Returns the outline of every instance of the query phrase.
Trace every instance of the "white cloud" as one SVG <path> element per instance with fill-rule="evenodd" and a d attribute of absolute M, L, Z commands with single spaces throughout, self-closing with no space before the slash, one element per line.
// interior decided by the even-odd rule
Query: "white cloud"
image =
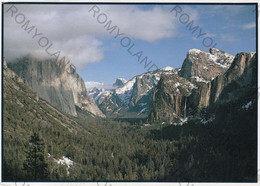
<path fill-rule="evenodd" d="M 73 64 L 78 68 L 84 68 L 87 63 L 93 63 L 98 62 L 104 58 L 104 41 L 115 36 L 109 34 L 104 27 L 104 25 L 98 23 L 96 18 L 93 18 L 93 14 L 89 10 L 93 5 L 20 5 L 16 4 L 19 13 L 25 14 L 26 20 L 30 20 L 29 25 L 34 25 L 42 35 L 48 38 L 49 43 L 53 43 L 51 52 L 61 51 L 61 57 L 68 56 Z M 169 10 L 162 6 L 154 6 L 147 9 L 141 6 L 131 5 L 99 5 L 100 11 L 106 13 L 108 20 L 112 20 L 112 25 L 116 25 L 128 36 L 149 42 L 153 42 L 159 40 L 176 36 L 177 32 L 176 23 L 169 12 Z M 45 48 L 39 46 L 38 43 L 40 36 L 36 37 L 32 40 L 35 30 L 28 34 L 21 28 L 22 24 L 17 24 L 11 15 L 11 11 L 7 12 L 7 10 L 11 5 L 6 3 L 4 11 L 4 52 L 5 58 L 9 61 L 28 53 L 32 53 L 42 58 L 49 57 L 45 51 Z"/>
<path fill-rule="evenodd" d="M 108 84 L 106 84 L 103 82 L 90 81 L 86 81 L 88 82 L 85 82 L 85 85 L 88 90 L 90 90 L 94 88 L 102 89 L 102 88 L 106 89 L 110 89 L 114 87 L 113 86 Z"/>
<path fill-rule="evenodd" d="M 67 41 L 62 40 L 62 41 L 57 42 L 57 48 L 62 48 L 62 51 L 69 56 L 70 59 L 73 59 L 73 61 L 77 61 L 77 67 L 79 68 L 84 67 L 85 63 L 93 63 L 98 62 L 103 59 L 104 55 L 103 54 L 103 49 L 99 49 L 100 46 L 102 46 L 102 42 L 88 35 L 81 35 L 80 37 L 68 39 Z"/>
<path fill-rule="evenodd" d="M 244 29 L 251 29 L 256 27 L 256 23 L 254 22 L 250 22 L 252 23 L 245 24 L 241 27 Z"/>
<path fill-rule="evenodd" d="M 153 42 L 157 40 L 168 38 L 172 37 L 176 35 L 177 31 L 174 20 L 169 10 L 169 6 L 168 9 L 156 6 L 152 9 L 145 10 L 141 9 L 135 6 L 120 5 L 122 6 L 99 6 L 100 10 L 105 13 L 112 22 L 119 27 L 122 32 L 131 37 L 138 39 L 144 40 L 149 42 Z"/>
<path fill-rule="evenodd" d="M 91 63 L 98 62 L 104 58 L 103 54 L 104 50 L 102 47 L 102 42 L 96 38 L 94 33 L 102 33 L 101 30 L 95 29 L 87 21 L 83 22 L 86 10 L 81 7 L 73 7 L 53 5 L 14 5 L 18 8 L 18 13 L 22 13 L 27 20 L 23 23 L 18 25 L 15 21 L 15 17 L 11 17 L 11 11 L 6 11 L 10 6 L 5 5 L 6 7 L 4 14 L 5 18 L 4 33 L 5 33 L 4 40 L 4 52 L 5 58 L 9 61 L 11 61 L 26 54 L 31 53 L 40 58 L 46 58 L 50 57 L 45 50 L 50 44 L 54 44 L 47 50 L 51 54 L 60 51 L 60 59 L 64 56 L 70 58 L 72 63 L 78 68 L 84 68 L 87 63 Z M 34 29 L 29 33 L 26 32 L 22 26 L 28 19 L 30 21 L 29 26 L 35 26 L 36 29 Z M 48 38 L 49 44 L 45 47 L 40 47 L 38 43 L 42 36 Z M 34 38 L 33 37 L 37 28 L 37 33 L 41 33 L 43 34 Z"/>
<path fill-rule="evenodd" d="M 220 36 L 221 40 L 229 42 L 233 42 L 238 40 L 234 35 L 230 34 L 221 34 Z"/>

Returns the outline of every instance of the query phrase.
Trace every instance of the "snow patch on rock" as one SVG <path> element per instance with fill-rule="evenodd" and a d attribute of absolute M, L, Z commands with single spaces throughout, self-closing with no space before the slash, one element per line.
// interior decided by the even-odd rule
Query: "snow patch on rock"
<path fill-rule="evenodd" d="M 65 165 L 67 168 L 66 167 L 67 171 L 67 175 L 69 175 L 69 170 L 73 165 L 74 162 L 68 158 L 64 156 L 63 155 L 62 159 L 55 159 L 53 158 L 56 163 L 61 165 Z"/>
<path fill-rule="evenodd" d="M 170 71 L 175 70 L 173 67 L 167 66 L 167 67 L 160 69 L 166 71 Z"/>
<path fill-rule="evenodd" d="M 210 82 L 200 77 L 196 76 L 192 76 L 191 79 L 195 79 L 196 82 L 201 82 L 208 83 Z"/>
<path fill-rule="evenodd" d="M 212 115 L 211 117 L 207 119 L 203 118 L 201 120 L 202 123 L 205 124 L 212 122 L 215 120 L 215 115 Z"/>
<path fill-rule="evenodd" d="M 251 107 L 253 102 L 251 101 L 248 102 L 248 103 L 242 106 L 242 109 L 247 110 Z"/>

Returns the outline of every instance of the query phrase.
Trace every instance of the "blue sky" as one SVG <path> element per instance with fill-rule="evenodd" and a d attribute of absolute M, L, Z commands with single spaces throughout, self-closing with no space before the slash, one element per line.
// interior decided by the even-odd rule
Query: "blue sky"
<path fill-rule="evenodd" d="M 128 80 L 134 76 L 148 71 L 146 67 L 138 62 L 137 57 L 132 56 L 120 43 L 121 39 L 125 36 L 131 39 L 131 44 L 135 43 L 132 52 L 136 52 L 140 51 L 159 68 L 170 66 L 177 68 L 181 66 L 189 49 L 196 48 L 209 52 L 210 42 L 213 41 L 212 46 L 216 43 L 216 47 L 229 53 L 234 55 L 240 52 L 256 51 L 256 18 L 255 5 L 178 5 L 182 10 L 176 15 L 175 11 L 171 12 L 172 8 L 177 5 L 171 5 L 98 5 L 95 10 L 100 9 L 93 18 L 94 11 L 89 11 L 94 5 L 76 5 L 72 6 L 56 5 L 34 5 L 28 6 L 16 5 L 20 12 L 23 12 L 27 19 L 36 25 L 39 30 L 54 43 L 55 47 L 62 51 L 64 55 L 68 55 L 72 62 L 77 68 L 77 72 L 83 77 L 84 81 L 97 81 L 112 84 L 116 78 L 122 77 Z M 12 29 L 20 26 L 15 23 L 9 12 L 5 12 L 5 32 L 8 32 L 5 38 L 5 57 L 12 59 L 15 48 L 14 46 L 20 47 L 16 55 L 21 55 L 27 52 L 34 52 L 41 56 L 42 50 L 27 34 L 18 29 Z M 116 25 L 124 35 L 121 37 L 115 38 L 116 31 L 110 34 L 103 26 L 111 19 L 111 26 Z M 194 33 L 187 28 L 187 24 L 193 20 L 193 26 L 200 26 Z M 102 21 L 102 16 L 96 18 L 102 13 L 106 15 L 107 20 L 104 24 L 98 22 Z M 206 34 L 197 39 L 199 29 Z M 204 46 L 203 41 L 207 37 L 205 43 L 208 47 Z M 17 35 L 17 39 L 12 38 Z M 185 21 L 189 19 L 186 25 Z"/>
<path fill-rule="evenodd" d="M 254 6 L 241 6 L 235 5 L 231 6 L 205 5 L 188 6 L 180 5 L 183 8 L 188 7 L 197 13 L 196 18 L 194 21 L 194 26 L 199 25 L 202 30 L 208 34 L 217 43 L 216 47 L 229 53 L 234 55 L 240 52 L 256 51 L 256 37 L 255 26 L 250 26 L 250 24 L 255 25 L 255 17 Z M 172 18 L 175 23 L 177 19 L 177 35 L 172 37 L 159 39 L 153 42 L 133 38 L 137 49 L 142 51 L 160 68 L 167 66 L 171 66 L 177 68 L 181 66 L 189 49 L 196 48 L 206 51 L 210 48 L 203 45 L 203 38 L 195 39 L 198 32 L 193 33 L 187 28 L 187 24 L 182 24 L 172 13 Z M 118 77 L 122 77 L 128 80 L 134 76 L 148 71 L 146 70 L 143 64 L 138 63 L 137 59 L 129 54 L 126 49 L 120 45 L 120 41 L 113 38 L 108 38 L 103 40 L 105 48 L 108 48 L 104 53 L 104 57 L 99 63 L 88 64 L 88 67 L 84 70 L 78 70 L 78 71 L 86 81 L 99 81 L 107 83 L 111 83 Z M 140 6 L 140 10 L 145 7 L 151 9 L 155 6 Z M 175 5 L 167 5 L 165 9 L 171 9 Z M 186 14 L 190 15 L 188 10 Z"/>

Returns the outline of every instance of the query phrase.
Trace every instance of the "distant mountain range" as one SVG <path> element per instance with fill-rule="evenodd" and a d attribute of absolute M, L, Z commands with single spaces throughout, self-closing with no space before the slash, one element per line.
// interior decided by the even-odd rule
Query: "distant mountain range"
<path fill-rule="evenodd" d="M 61 65 L 52 60 L 41 61 L 36 58 L 29 55 L 19 59 L 16 62 L 8 63 L 8 67 L 11 69 L 28 83 L 39 96 L 63 111 L 68 113 L 74 116 L 78 115 L 77 110 L 84 110 L 98 117 L 125 118 L 147 118 L 150 120 L 165 120 L 178 123 L 182 122 L 184 118 L 193 114 L 197 114 L 203 109 L 220 100 L 227 99 L 233 99 L 228 92 L 224 95 L 223 91 L 226 92 L 226 87 L 244 77 L 247 80 L 241 85 L 242 81 L 237 82 L 239 86 L 249 86 L 250 82 L 256 78 L 256 74 L 248 74 L 247 71 L 255 66 L 255 53 L 240 53 L 234 56 L 218 49 L 212 48 L 207 52 L 197 49 L 193 49 L 189 50 L 181 68 L 166 67 L 158 70 L 141 74 L 134 77 L 128 81 L 122 78 L 118 78 L 112 86 L 103 88 L 105 83 L 97 82 L 83 82 L 82 78 L 75 72 L 71 73 L 66 72 Z M 240 95 L 243 91 L 232 88 L 232 95 Z"/>
<path fill-rule="evenodd" d="M 98 89 L 96 88 L 89 90 L 89 93 L 99 107 L 101 111 L 109 117 L 142 117 L 146 116 L 149 112 L 149 106 L 151 102 L 152 89 L 156 86 L 162 74 L 177 74 L 178 70 L 171 67 L 167 67 L 156 71 L 149 72 L 133 77 L 131 80 L 127 81 L 121 78 L 116 80 L 114 84 L 115 88 L 111 89 Z"/>
<path fill-rule="evenodd" d="M 204 87 L 210 85 L 219 76 L 223 76 L 228 70 L 234 62 L 235 56 L 232 55 L 218 49 L 211 48 L 209 53 L 198 49 L 193 49 L 189 50 L 181 68 L 175 69 L 171 67 L 166 67 L 152 72 L 148 72 L 134 77 L 128 81 L 117 79 L 115 85 L 119 85 L 116 87 L 111 89 L 93 88 L 88 91 L 90 95 L 103 113 L 108 117 L 117 118 L 125 118 L 132 117 L 134 118 L 150 116 L 150 119 L 165 118 L 168 113 L 170 118 L 175 115 L 183 117 L 184 100 L 179 97 L 184 97 L 184 99 L 191 100 L 195 101 L 195 94 Z M 162 117 L 157 111 L 159 103 L 158 102 L 159 100 L 167 104 L 162 105 Z M 166 94 L 164 93 L 171 94 L 171 98 L 164 100 L 162 98 L 162 94 Z M 198 110 L 209 105 L 204 105 L 198 104 L 196 110 Z M 253 58 L 254 53 L 247 54 Z M 165 106 L 171 102 L 169 108 Z M 203 91 L 201 94 L 206 98 Z M 186 98 L 192 94 L 192 96 L 188 99 Z M 179 95 L 176 98 L 173 94 Z M 190 108 L 188 104 L 186 108 Z M 190 104 L 189 100 L 187 103 Z"/>

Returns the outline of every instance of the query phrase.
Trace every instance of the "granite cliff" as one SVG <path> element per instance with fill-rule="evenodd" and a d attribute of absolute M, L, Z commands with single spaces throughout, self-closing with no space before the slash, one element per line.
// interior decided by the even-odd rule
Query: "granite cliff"
<path fill-rule="evenodd" d="M 234 58 L 235 57 L 225 52 L 218 49 L 212 48 L 211 48 L 209 52 L 210 53 L 197 49 L 193 49 L 189 50 L 179 73 L 180 76 L 192 82 L 203 82 L 207 83 L 214 79 L 217 76 L 224 73 L 230 66 Z"/>
<path fill-rule="evenodd" d="M 223 74 L 218 76 L 210 82 L 201 86 L 199 89 L 195 90 L 189 98 L 189 107 L 194 110 L 199 111 L 203 108 L 209 107 L 210 106 L 217 102 L 220 103 L 226 103 L 231 101 L 238 100 L 243 96 L 244 96 L 250 91 L 256 89 L 256 53 L 238 53 L 235 57 L 229 69 Z"/>
<path fill-rule="evenodd" d="M 186 112 L 185 114 L 187 103 L 187 97 L 191 94 L 192 90 L 197 88 L 196 86 L 189 81 L 184 78 L 181 77 L 176 74 L 170 74 L 166 75 L 162 75 L 160 80 L 158 84 L 154 89 L 152 98 L 152 102 L 149 117 L 153 120 L 164 120 L 172 122 L 176 120 L 176 122 L 180 122 L 179 117 L 185 118 L 186 116 Z"/>
<path fill-rule="evenodd" d="M 25 57 L 18 59 L 14 62 L 8 63 L 8 67 L 14 71 L 19 76 L 28 82 L 28 84 L 32 87 L 34 91 L 38 93 L 40 97 L 44 99 L 63 111 L 77 117 L 76 107 L 89 112 L 96 116 L 104 117 L 103 113 L 99 109 L 87 92 L 84 81 L 82 79 L 71 66 L 64 61 L 57 62 L 55 59 L 40 60 L 30 54 Z"/>
<path fill-rule="evenodd" d="M 226 104 L 233 102 L 239 101 L 243 98 L 256 93 L 256 54 L 252 52 L 248 53 L 239 53 L 234 58 L 228 55 L 227 61 L 223 60 L 228 68 L 216 67 L 208 68 L 207 73 L 201 67 L 201 65 L 192 65 L 192 71 L 187 72 L 187 66 L 184 64 L 187 63 L 187 58 L 190 59 L 190 54 L 194 52 L 194 49 L 188 52 L 188 56 L 185 60 L 179 74 L 186 78 L 182 78 L 179 76 L 173 77 L 173 75 L 167 75 L 161 78 L 158 84 L 153 91 L 153 96 L 149 118 L 152 120 L 164 120 L 179 123 L 187 117 L 192 116 L 199 116 L 203 109 L 215 107 L 219 104 Z M 206 54 L 209 58 L 198 59 L 195 64 L 199 64 L 200 60 L 202 63 L 212 63 L 210 55 Z M 204 81 L 196 81 L 190 77 L 194 73 L 200 77 Z M 180 83 L 187 81 L 194 86 L 183 87 L 189 83 Z M 206 55 L 199 51 L 198 56 L 201 57 Z M 219 50 L 211 49 L 211 53 Z M 225 57 L 228 54 L 221 52 Z M 229 60 L 232 58 L 233 60 L 230 64 Z M 181 88 L 187 91 L 180 91 Z M 221 71 L 217 71 L 216 69 L 221 69 Z"/>

